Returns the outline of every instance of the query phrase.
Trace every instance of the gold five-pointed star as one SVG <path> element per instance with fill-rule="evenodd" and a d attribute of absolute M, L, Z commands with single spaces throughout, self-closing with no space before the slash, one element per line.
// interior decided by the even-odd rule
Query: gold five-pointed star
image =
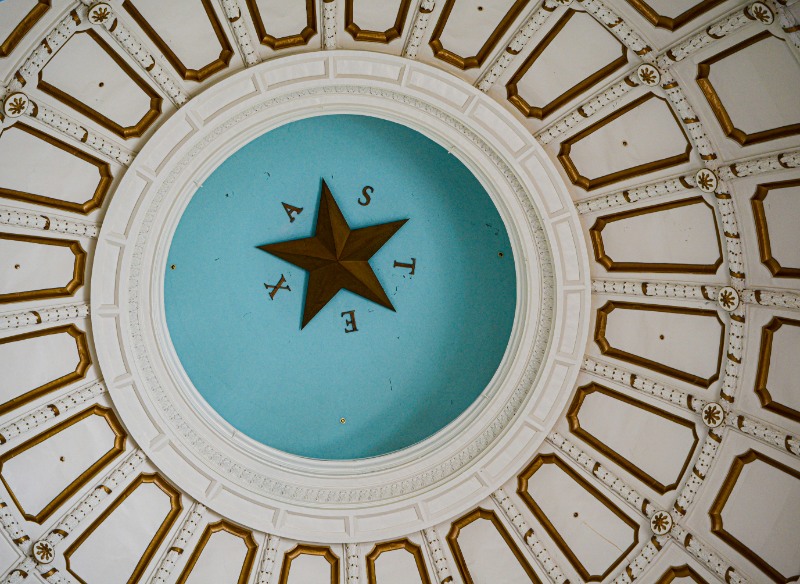
<path fill-rule="evenodd" d="M 373 255 L 406 223 L 407 219 L 359 229 L 351 230 L 343 216 L 324 179 L 315 233 L 313 237 L 259 246 L 259 248 L 309 272 L 301 330 L 343 288 L 394 311 L 393 306 L 368 262 Z"/>

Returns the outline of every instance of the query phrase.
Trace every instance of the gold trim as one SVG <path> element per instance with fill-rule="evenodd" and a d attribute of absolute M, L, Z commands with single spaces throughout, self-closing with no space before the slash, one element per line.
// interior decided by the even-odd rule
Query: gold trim
<path fill-rule="evenodd" d="M 625 66 L 628 62 L 626 46 L 618 41 L 615 36 L 602 27 L 600 28 L 618 43 L 622 51 L 622 56 L 612 61 L 563 93 L 547 104 L 540 107 L 530 105 L 518 91 L 518 84 L 554 39 L 558 36 L 569 21 L 578 12 L 570 7 L 534 49 L 506 84 L 507 98 L 523 115 L 542 120 L 571 100 L 580 95 Z"/>
<path fill-rule="evenodd" d="M 754 390 L 758 397 L 762 407 L 794 421 L 800 423 L 800 411 L 783 404 L 774 401 L 767 387 L 774 334 L 784 325 L 800 327 L 800 320 L 797 320 L 775 316 L 769 323 L 762 328 L 761 342 Z"/>
<path fill-rule="evenodd" d="M 674 17 L 668 17 L 660 14 L 644 0 L 627 0 L 627 2 L 649 22 L 655 27 L 674 31 L 723 3 L 726 0 L 702 0 L 692 7 Z"/>
<path fill-rule="evenodd" d="M 605 579 L 625 558 L 638 544 L 639 538 L 639 524 L 631 518 L 557 456 L 553 454 L 539 454 L 534 459 L 523 471 L 518 478 L 518 493 L 525 503 L 584 581 L 588 582 L 601 581 Z M 538 505 L 528 491 L 529 481 L 538 469 L 545 464 L 554 464 L 562 471 L 627 525 L 634 533 L 633 541 L 629 547 L 622 552 L 603 574 L 590 574 L 544 512 Z"/>
<path fill-rule="evenodd" d="M 163 54 L 170 63 L 184 80 L 201 82 L 212 75 L 228 67 L 233 54 L 233 49 L 224 32 L 221 24 L 210 0 L 201 0 L 204 9 L 221 48 L 220 54 L 216 59 L 199 69 L 188 69 L 171 48 L 153 28 L 144 16 L 140 13 L 131 0 L 124 0 L 122 6 Z"/>
<path fill-rule="evenodd" d="M 339 563 L 339 559 L 329 547 L 308 545 L 304 544 L 297 544 L 293 549 L 285 552 L 278 584 L 287 584 L 291 567 L 292 561 L 300 555 L 307 555 L 322 556 L 330 565 L 331 577 L 330 584 L 339 584 L 340 572 Z"/>
<path fill-rule="evenodd" d="M 96 209 L 100 208 L 111 186 L 113 179 L 109 164 L 89 154 L 39 130 L 21 122 L 17 122 L 7 128 L 4 133 L 14 129 L 21 131 L 33 136 L 94 166 L 98 169 L 100 179 L 91 199 L 83 203 L 77 203 L 65 201 L 51 197 L 9 189 L 0 186 L 0 197 L 42 205 L 69 212 L 80 213 L 86 215 Z"/>
<path fill-rule="evenodd" d="M 281 37 L 276 37 L 269 34 L 267 32 L 257 4 L 257 0 L 246 0 L 247 7 L 261 43 L 276 51 L 291 47 L 306 45 L 312 37 L 317 34 L 317 22 L 315 0 L 306 0 L 306 6 L 307 22 L 305 27 L 297 34 Z"/>
<path fill-rule="evenodd" d="M 610 272 L 616 271 L 661 273 L 716 274 L 723 262 L 722 247 L 716 215 L 713 206 L 707 203 L 703 197 L 698 196 L 676 201 L 668 202 L 602 216 L 597 219 L 589 231 L 595 259 L 599 263 Z M 697 204 L 705 204 L 711 211 L 718 248 L 718 258 L 714 264 L 683 264 L 661 263 L 631 262 L 616 262 L 606 254 L 603 239 L 602 232 L 608 223 L 619 221 L 642 215 L 667 211 L 672 209 Z"/>
<path fill-rule="evenodd" d="M 207 525 L 198 542 L 187 563 L 176 582 L 176 584 L 184 584 L 189 577 L 204 549 L 213 534 L 220 531 L 224 531 L 242 539 L 247 549 L 238 580 L 238 584 L 247 584 L 255 559 L 258 547 L 250 531 L 233 524 L 223 519 L 214 523 Z M 170 548 L 176 550 L 179 548 Z M 180 550 L 180 554 L 184 550 Z"/>
<path fill-rule="evenodd" d="M 772 251 L 766 214 L 763 202 L 771 190 L 777 190 L 800 186 L 800 179 L 759 184 L 751 200 L 761 262 L 768 268 L 773 277 L 786 278 L 800 278 L 800 267 L 783 267 L 773 255 Z"/>
<path fill-rule="evenodd" d="M 373 549 L 366 557 L 366 562 L 367 580 L 368 584 L 377 584 L 375 565 L 376 560 L 382 553 L 397 550 L 404 550 L 413 555 L 420 576 L 421 584 L 431 584 L 428 573 L 420 546 L 405 538 L 405 539 L 390 541 L 375 545 Z"/>
<path fill-rule="evenodd" d="M 605 305 L 597 309 L 597 316 L 594 339 L 602 354 L 646 368 L 700 387 L 707 388 L 718 379 L 722 361 L 725 336 L 725 327 L 716 311 L 712 310 L 673 306 L 615 301 L 608 301 Z M 718 360 L 716 372 L 707 379 L 628 352 L 612 347 L 605 337 L 608 315 L 616 308 L 627 310 L 635 310 L 681 314 L 706 317 L 714 317 L 721 326 Z"/>
<path fill-rule="evenodd" d="M 79 360 L 74 371 L 15 397 L 4 403 L 0 404 L 0 415 L 4 415 L 9 412 L 58 389 L 66 386 L 73 382 L 84 378 L 91 364 L 88 341 L 85 334 L 74 323 L 12 336 L 0 339 L 0 346 L 15 342 L 43 336 L 62 334 L 67 334 L 75 339 Z"/>
<path fill-rule="evenodd" d="M 125 450 L 125 442 L 127 435 L 121 424 L 110 408 L 94 405 L 71 417 L 30 439 L 0 456 L 0 478 L 12 500 L 22 515 L 26 520 L 41 524 L 47 520 L 58 508 L 95 478 L 98 473 Z M 59 493 L 36 514 L 30 513 L 25 511 L 5 477 L 2 473 L 3 465 L 10 460 L 68 428 L 94 415 L 104 418 L 115 435 L 113 446 Z"/>
<path fill-rule="evenodd" d="M 585 190 L 590 191 L 607 185 L 658 171 L 689 162 L 692 146 L 684 128 L 666 99 L 649 92 L 625 105 L 597 122 L 562 142 L 558 157 L 572 183 Z M 666 158 L 642 164 L 591 179 L 581 175 L 570 156 L 572 145 L 592 134 L 606 125 L 643 104 L 651 99 L 657 99 L 664 102 L 686 142 L 686 148 L 684 153 Z"/>
<path fill-rule="evenodd" d="M 39 0 L 15 27 L 2 43 L 0 43 L 0 57 L 4 57 L 8 56 L 25 36 L 51 7 L 51 0 Z"/>
<path fill-rule="evenodd" d="M 479 50 L 475 56 L 464 57 L 444 48 L 440 39 L 455 4 L 457 0 L 446 0 L 429 42 L 435 57 L 463 70 L 480 67 L 508 30 L 530 0 L 516 0 Z"/>
<path fill-rule="evenodd" d="M 711 109 L 718 121 L 725 135 L 743 146 L 769 141 L 800 134 L 800 123 L 796 123 L 748 134 L 736 127 L 709 78 L 712 65 L 750 46 L 770 37 L 786 42 L 783 38 L 777 37 L 768 31 L 764 31 L 729 48 L 698 64 L 698 72 L 696 80 Z"/>
<path fill-rule="evenodd" d="M 733 491 L 742 471 L 746 465 L 758 460 L 800 481 L 800 472 L 769 457 L 755 450 L 751 449 L 746 452 L 734 458 L 727 475 L 709 511 L 709 516 L 711 520 L 711 532 L 761 570 L 774 581 L 780 583 L 794 582 L 800 578 L 800 574 L 787 577 L 783 575 L 733 535 L 724 529 L 722 513 Z"/>
<path fill-rule="evenodd" d="M 86 262 L 86 253 L 78 241 L 7 233 L 0 233 L 0 240 L 17 241 L 39 245 L 46 245 L 60 247 L 67 247 L 71 250 L 75 257 L 74 267 L 72 279 L 63 287 L 0 294 L 0 304 L 19 302 L 23 301 L 56 298 L 74 295 L 77 290 L 83 286 L 84 282 Z"/>
<path fill-rule="evenodd" d="M 694 423 L 681 417 L 591 381 L 591 383 L 578 388 L 566 415 L 571 432 L 655 491 L 662 495 L 677 488 L 692 460 L 699 440 Z M 665 485 L 637 466 L 580 426 L 579 414 L 584 401 L 587 396 L 595 392 L 658 416 L 678 425 L 690 429 L 693 437 L 693 441 L 682 466 L 673 483 Z"/>
<path fill-rule="evenodd" d="M 76 32 L 72 38 L 79 34 L 87 34 L 116 64 L 150 99 L 149 111 L 133 126 L 124 127 L 103 115 L 96 110 L 63 91 L 43 80 L 44 71 L 47 69 L 47 65 L 39 72 L 38 89 L 72 108 L 117 135 L 125 139 L 142 136 L 158 118 L 161 112 L 162 98 L 152 87 L 141 78 L 123 58 L 106 43 L 97 31 L 91 29 Z"/>
<path fill-rule="evenodd" d="M 494 511 L 481 508 L 477 508 L 453 522 L 446 539 L 451 550 L 462 578 L 466 584 L 475 584 L 468 567 L 459 544 L 458 539 L 461 529 L 479 519 L 487 520 L 491 522 L 528 576 L 531 582 L 535 584 L 542 584 L 528 561 L 514 542 L 510 534 L 502 524 Z"/>
<path fill-rule="evenodd" d="M 67 571 L 81 584 L 88 584 L 74 572 L 70 565 L 71 556 L 91 535 L 139 486 L 145 483 L 153 483 L 169 497 L 171 509 L 167 514 L 148 545 L 127 582 L 129 584 L 137 584 L 142 577 L 149 563 L 173 526 L 181 512 L 182 508 L 180 492 L 165 480 L 161 475 L 154 473 L 142 473 L 124 490 L 110 506 L 106 508 L 84 532 L 63 552 Z"/>
<path fill-rule="evenodd" d="M 678 578 L 691 578 L 696 584 L 708 584 L 708 582 L 704 579 L 692 568 L 686 564 L 678 567 L 673 566 L 667 569 L 665 573 L 659 578 L 656 584 L 669 584 Z"/>
<path fill-rule="evenodd" d="M 356 41 L 375 42 L 387 44 L 393 40 L 401 36 L 411 4 L 411 0 L 400 0 L 396 18 L 392 27 L 383 31 L 368 30 L 362 29 L 354 22 L 354 0 L 345 0 L 345 29 Z"/>

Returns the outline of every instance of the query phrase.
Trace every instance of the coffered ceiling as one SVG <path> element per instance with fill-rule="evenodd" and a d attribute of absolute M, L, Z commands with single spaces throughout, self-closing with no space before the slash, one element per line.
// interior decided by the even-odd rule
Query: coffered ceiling
<path fill-rule="evenodd" d="M 112 0 L 107 4 L 61 0 L 6 0 L 0 3 L 0 346 L 0 566 L 3 582 L 312 584 L 650 582 L 792 582 L 800 579 L 800 358 L 800 98 L 800 3 L 795 0 L 303 0 Z M 299 540 L 242 527 L 215 512 L 213 483 L 201 502 L 184 493 L 147 456 L 121 421 L 107 388 L 126 380 L 105 378 L 99 368 L 90 315 L 114 308 L 92 303 L 92 263 L 104 215 L 120 181 L 154 131 L 192 99 L 239 70 L 290 55 L 342 49 L 387 53 L 435 66 L 458 84 L 472 84 L 512 114 L 527 132 L 518 141 L 540 145 L 554 163 L 579 215 L 591 264 L 591 334 L 567 407 L 541 447 L 516 460 L 517 474 L 474 509 L 454 509 L 449 520 L 391 541 L 351 541 L 320 545 L 310 517 L 307 538 Z"/>

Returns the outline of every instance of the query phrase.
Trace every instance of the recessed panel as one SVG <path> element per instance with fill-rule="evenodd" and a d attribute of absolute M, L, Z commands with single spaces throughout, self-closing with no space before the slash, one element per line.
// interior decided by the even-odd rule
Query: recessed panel
<path fill-rule="evenodd" d="M 194 550 L 191 554 L 177 581 L 177 584 L 247 584 L 255 559 L 257 547 L 251 532 L 247 531 L 222 519 L 205 528 Z"/>
<path fill-rule="evenodd" d="M 800 179 L 759 184 L 751 200 L 761 261 L 775 278 L 800 278 L 800 248 L 797 244 L 796 218 L 800 212 Z"/>
<path fill-rule="evenodd" d="M 774 317 L 762 330 L 758 361 L 758 371 L 755 384 L 755 391 L 763 407 L 800 423 L 800 394 L 797 390 L 797 381 L 800 377 L 800 362 L 797 358 L 797 349 L 800 345 L 800 320 L 778 317 Z"/>

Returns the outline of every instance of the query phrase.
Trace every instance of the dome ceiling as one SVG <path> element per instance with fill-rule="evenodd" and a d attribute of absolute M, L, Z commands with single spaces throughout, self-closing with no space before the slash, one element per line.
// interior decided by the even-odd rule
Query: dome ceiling
<path fill-rule="evenodd" d="M 307 584 L 650 582 L 792 582 L 800 578 L 800 399 L 797 387 L 800 310 L 800 3 L 792 0 L 369 0 L 129 0 L 100 3 L 59 0 L 0 1 L 0 570 L 3 582 Z M 258 116 L 281 117 L 290 107 L 369 114 L 381 98 L 386 119 L 416 120 L 467 165 L 491 193 L 509 231 L 521 297 L 555 323 L 551 332 L 529 312 L 507 368 L 531 392 L 508 410 L 488 391 L 485 428 L 501 428 L 475 438 L 482 454 L 420 446 L 420 460 L 447 454 L 446 468 L 387 483 L 372 513 L 356 475 L 398 470 L 354 465 L 344 476 L 284 460 L 287 473 L 329 473 L 329 483 L 287 493 L 254 471 L 209 450 L 208 461 L 181 442 L 182 420 L 165 415 L 137 351 L 136 319 L 149 299 L 130 294 L 131 274 L 163 272 L 166 263 L 136 263 L 146 244 L 142 225 L 158 214 L 151 202 L 171 172 L 178 173 L 235 120 L 237 141 L 258 135 Z M 522 293 L 539 272 L 556 288 L 555 301 Z M 201 188 L 203 168 L 186 173 L 182 193 Z M 220 439 L 211 445 L 238 461 L 245 449 Z M 479 414 L 458 427 L 464 436 L 484 430 Z M 522 371 L 544 355 L 539 377 Z M 233 138 L 221 150 L 215 165 L 234 151 Z M 535 328 L 551 341 L 535 344 Z"/>

